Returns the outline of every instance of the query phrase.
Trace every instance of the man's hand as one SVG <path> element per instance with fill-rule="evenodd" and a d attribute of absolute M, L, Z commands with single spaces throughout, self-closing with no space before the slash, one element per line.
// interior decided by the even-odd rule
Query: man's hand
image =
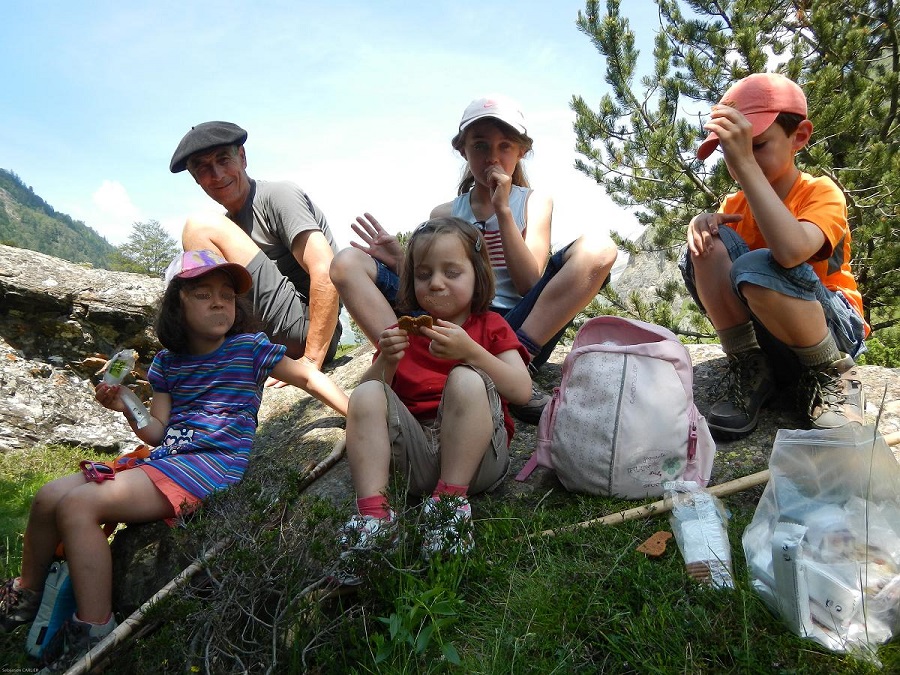
<path fill-rule="evenodd" d="M 364 217 L 357 217 L 355 224 L 351 224 L 351 228 L 362 240 L 365 245 L 352 241 L 350 245 L 364 252 L 373 258 L 380 261 L 393 271 L 398 272 L 403 255 L 403 250 L 397 238 L 387 232 L 371 214 L 365 212 Z"/>
<path fill-rule="evenodd" d="M 737 214 L 709 213 L 703 213 L 694 217 L 689 224 L 687 235 L 688 248 L 693 256 L 705 256 L 709 251 L 713 242 L 713 238 L 718 236 L 719 225 L 739 222 L 743 217 Z"/>

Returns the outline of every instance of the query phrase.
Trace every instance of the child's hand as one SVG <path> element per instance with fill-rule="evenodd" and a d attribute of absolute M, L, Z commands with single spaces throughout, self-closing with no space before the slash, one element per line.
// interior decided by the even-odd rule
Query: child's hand
<path fill-rule="evenodd" d="M 423 335 L 431 339 L 429 350 L 433 355 L 439 358 L 466 362 L 470 359 L 472 352 L 472 346 L 477 344 L 460 326 L 441 319 L 435 319 L 435 325 L 433 329 L 423 328 L 419 329 Z"/>
<path fill-rule="evenodd" d="M 509 207 L 509 196 L 511 191 L 512 179 L 508 174 L 506 174 L 501 166 L 495 164 L 491 166 L 486 170 L 485 175 L 486 182 L 490 190 L 491 202 L 496 212 Z"/>
<path fill-rule="evenodd" d="M 101 382 L 95 386 L 95 398 L 103 407 L 116 412 L 124 413 L 126 409 L 119 395 L 119 385 L 109 385 Z"/>
<path fill-rule="evenodd" d="M 753 132 L 752 125 L 741 112 L 734 108 L 724 105 L 718 104 L 713 106 L 710 120 L 704 126 L 705 130 L 715 132 L 719 139 L 719 144 L 725 157 L 726 164 L 730 167 L 732 162 L 737 162 L 748 158 L 755 162 L 753 154 Z"/>
<path fill-rule="evenodd" d="M 379 345 L 380 355 L 388 364 L 396 364 L 403 358 L 405 351 L 409 346 L 409 339 L 406 331 L 399 328 L 387 328 L 382 334 L 379 340 Z"/>
<path fill-rule="evenodd" d="M 363 251 L 373 258 L 378 260 L 396 272 L 403 255 L 403 250 L 395 236 L 388 233 L 371 214 L 365 212 L 364 217 L 356 217 L 356 224 L 351 224 L 351 228 L 364 242 L 365 246 L 354 241 L 350 242 L 351 246 Z"/>
<path fill-rule="evenodd" d="M 714 240 L 718 235 L 719 225 L 737 222 L 741 220 L 742 216 L 735 214 L 711 213 L 703 213 L 694 217 L 689 224 L 687 235 L 687 243 L 692 256 L 703 256 L 708 254 L 713 244 Z"/>

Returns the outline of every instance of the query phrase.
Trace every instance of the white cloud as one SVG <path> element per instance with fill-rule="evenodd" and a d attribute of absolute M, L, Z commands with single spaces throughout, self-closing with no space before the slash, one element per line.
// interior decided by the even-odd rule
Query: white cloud
<path fill-rule="evenodd" d="M 92 195 L 92 201 L 97 210 L 96 214 L 90 219 L 91 226 L 112 243 L 117 245 L 125 241 L 131 230 L 132 223 L 143 219 L 141 212 L 133 203 L 125 188 L 120 182 L 111 180 L 104 180 L 101 185 Z"/>

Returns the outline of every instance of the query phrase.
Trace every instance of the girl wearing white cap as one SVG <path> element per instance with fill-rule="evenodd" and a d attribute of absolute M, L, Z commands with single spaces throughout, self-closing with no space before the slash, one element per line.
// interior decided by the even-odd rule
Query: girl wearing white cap
<path fill-rule="evenodd" d="M 490 308 L 505 317 L 531 356 L 532 373 L 544 363 L 574 317 L 591 302 L 608 277 L 618 252 L 607 235 L 586 234 L 549 257 L 553 201 L 548 195 L 530 188 L 521 161 L 531 151 L 533 141 L 527 134 L 526 122 L 519 106 L 506 96 L 492 96 L 473 100 L 465 109 L 452 145 L 467 162 L 456 199 L 433 208 L 430 217 L 457 216 L 480 227 L 488 246 L 498 289 Z M 352 317 L 372 342 L 377 343 L 382 331 L 397 322 L 393 309 L 401 250 L 396 238 L 388 234 L 369 213 L 352 226 L 364 243 L 351 242 L 352 248 L 342 250 L 332 262 L 331 277 Z M 531 402 L 523 406 L 510 406 L 514 415 L 524 421 L 536 424 L 549 397 L 535 388 Z"/>

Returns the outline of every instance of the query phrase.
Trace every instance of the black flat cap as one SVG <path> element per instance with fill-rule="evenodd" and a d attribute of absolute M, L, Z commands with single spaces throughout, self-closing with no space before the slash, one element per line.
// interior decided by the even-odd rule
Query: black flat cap
<path fill-rule="evenodd" d="M 170 161 L 170 169 L 171 173 L 177 173 L 185 170 L 188 158 L 195 153 L 206 151 L 218 146 L 227 145 L 243 145 L 249 133 L 235 124 L 222 121 L 211 121 L 194 126 L 181 140 Z"/>

